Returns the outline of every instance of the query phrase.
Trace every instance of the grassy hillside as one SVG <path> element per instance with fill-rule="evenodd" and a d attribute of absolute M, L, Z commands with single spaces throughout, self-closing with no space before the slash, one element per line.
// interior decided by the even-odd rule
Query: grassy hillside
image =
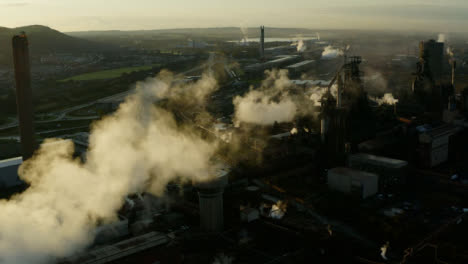
<path fill-rule="evenodd" d="M 16 28 L 8 28 L 0 27 L 0 64 L 11 64 L 12 49 L 11 44 L 11 40 L 14 35 L 24 32 L 27 34 L 30 44 L 30 48 L 31 56 L 40 56 L 51 52 L 68 53 L 77 53 L 100 50 L 105 50 L 105 45 L 97 43 L 91 41 L 70 36 L 45 26 L 35 25 Z"/>

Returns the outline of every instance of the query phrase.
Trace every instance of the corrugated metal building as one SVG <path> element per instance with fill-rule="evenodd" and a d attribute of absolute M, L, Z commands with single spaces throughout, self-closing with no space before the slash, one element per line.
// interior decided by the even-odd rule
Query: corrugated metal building
<path fill-rule="evenodd" d="M 0 160 L 0 188 L 9 188 L 21 185 L 22 183 L 18 176 L 18 169 L 20 165 L 21 165 L 23 161 L 22 157 L 16 157 L 18 158 L 13 158 L 4 160 Z"/>
<path fill-rule="evenodd" d="M 329 188 L 338 191 L 345 193 L 351 194 L 355 194 L 364 199 L 374 195 L 378 192 L 378 182 L 379 176 L 375 174 L 362 171 L 356 170 L 349 168 L 339 167 L 328 170 L 328 182 Z"/>
<path fill-rule="evenodd" d="M 419 147 L 421 165 L 425 167 L 431 168 L 441 164 L 448 160 L 449 152 L 449 143 L 450 137 L 458 132 L 457 128 L 453 126 L 449 125 L 446 125 L 422 132 L 419 136 L 420 149 Z"/>
<path fill-rule="evenodd" d="M 379 175 L 379 192 L 391 192 L 394 188 L 398 187 L 406 182 L 406 177 L 408 166 L 408 162 L 406 161 L 394 159 L 386 157 L 379 156 L 363 153 L 357 153 L 349 156 L 348 162 L 350 167 L 354 169 L 357 169 L 373 173 Z"/>

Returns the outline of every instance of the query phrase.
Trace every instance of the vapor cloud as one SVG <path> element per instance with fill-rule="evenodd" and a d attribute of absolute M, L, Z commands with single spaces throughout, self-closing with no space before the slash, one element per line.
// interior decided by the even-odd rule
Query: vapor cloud
<path fill-rule="evenodd" d="M 255 89 L 251 87 L 250 91 L 243 96 L 238 96 L 234 98 L 233 103 L 235 108 L 234 119 L 234 123 L 238 126 L 241 122 L 262 125 L 270 125 L 276 122 L 290 122 L 299 116 L 312 115 L 316 114 L 316 107 L 320 105 L 320 99 L 328 89 L 320 87 L 307 88 L 306 91 L 299 89 L 288 79 L 288 70 L 273 70 L 271 71 L 266 71 L 266 77 L 259 88 Z"/>
<path fill-rule="evenodd" d="M 386 104 L 391 105 L 395 105 L 399 100 L 394 98 L 393 94 L 389 93 L 385 93 L 383 97 L 381 98 L 377 98 L 376 101 L 379 105 Z"/>
<path fill-rule="evenodd" d="M 235 122 L 237 123 L 241 122 L 265 125 L 269 125 L 275 122 L 289 122 L 293 120 L 298 110 L 289 93 L 288 88 L 293 87 L 289 79 L 288 79 L 286 70 L 275 70 L 266 72 L 267 77 L 262 83 L 261 87 L 257 90 L 251 89 L 244 97 L 238 96 L 234 98 L 233 103 L 235 107 Z"/>
<path fill-rule="evenodd" d="M 177 123 L 170 112 L 155 106 L 155 102 L 161 99 L 177 102 L 184 101 L 186 95 L 194 96 L 193 100 L 202 101 L 209 91 L 216 89 L 216 82 L 211 76 L 205 76 L 197 83 L 184 85 L 176 84 L 169 73 L 137 85 L 137 92 L 126 100 L 115 114 L 107 117 L 93 125 L 86 162 L 73 158 L 74 146 L 72 141 L 57 139 L 47 140 L 40 148 L 33 158 L 25 162 L 20 169 L 20 177 L 31 185 L 26 191 L 10 199 L 0 201 L 0 264 L 9 264 L 50 263 L 54 258 L 67 256 L 82 250 L 93 241 L 96 226 L 102 222 L 108 222 L 116 219 L 116 211 L 120 208 L 128 194 L 138 192 L 147 191 L 157 195 L 162 195 L 168 182 L 176 180 L 185 181 L 194 180 L 203 181 L 210 177 L 212 169 L 210 160 L 216 149 L 216 144 L 205 140 L 191 128 Z"/>
<path fill-rule="evenodd" d="M 335 48 L 330 45 L 326 47 L 322 53 L 322 59 L 334 59 L 338 57 L 339 56 L 343 56 L 344 54 L 343 50 Z"/>

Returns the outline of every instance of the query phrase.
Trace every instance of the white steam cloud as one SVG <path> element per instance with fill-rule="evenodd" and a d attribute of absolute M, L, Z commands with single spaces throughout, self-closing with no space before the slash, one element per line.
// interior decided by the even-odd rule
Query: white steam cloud
<path fill-rule="evenodd" d="M 446 52 L 449 57 L 452 58 L 454 57 L 454 53 L 452 48 L 449 46 L 446 48 Z"/>
<path fill-rule="evenodd" d="M 385 93 L 383 97 L 381 98 L 376 98 L 376 102 L 380 105 L 385 104 L 391 105 L 395 105 L 399 100 L 394 98 L 393 94 L 389 93 Z"/>
<path fill-rule="evenodd" d="M 343 50 L 335 48 L 330 45 L 326 47 L 325 47 L 323 52 L 322 53 L 322 59 L 334 59 L 338 57 L 339 56 L 343 56 L 344 54 Z"/>
<path fill-rule="evenodd" d="M 242 122 L 263 125 L 269 125 L 275 122 L 289 122 L 293 120 L 296 115 L 298 110 L 296 105 L 290 96 L 287 88 L 293 86 L 288 78 L 286 70 L 275 70 L 271 71 L 267 71 L 267 78 L 264 80 L 260 89 L 256 90 L 251 89 L 244 97 L 238 96 L 234 98 L 233 103 L 235 107 L 235 122 L 237 123 Z"/>
<path fill-rule="evenodd" d="M 323 96 L 327 93 L 328 89 L 329 88 L 323 87 L 312 87 L 305 93 L 309 94 L 309 98 L 312 102 L 314 107 L 315 106 L 317 107 L 321 106 L 321 101 Z M 337 98 L 337 91 L 338 87 L 336 84 L 331 87 L 330 91 L 333 97 Z"/>
<path fill-rule="evenodd" d="M 297 51 L 300 52 L 304 52 L 307 48 L 307 47 L 303 40 L 301 39 L 300 39 L 297 44 Z"/>
<path fill-rule="evenodd" d="M 192 129 L 176 122 L 171 113 L 155 106 L 155 102 L 162 98 L 173 100 L 184 100 L 184 96 L 191 95 L 201 102 L 208 92 L 216 88 L 216 83 L 212 77 L 206 76 L 199 82 L 188 85 L 174 85 L 171 77 L 167 75 L 137 85 L 137 92 L 126 99 L 117 112 L 94 124 L 90 137 L 90 144 L 86 162 L 73 158 L 74 146 L 72 141 L 56 139 L 48 140 L 43 144 L 33 158 L 25 162 L 20 169 L 20 177 L 31 185 L 26 191 L 13 197 L 9 200 L 0 200 L 0 264 L 48 263 L 59 257 L 68 256 L 82 250 L 93 242 L 96 225 L 102 222 L 109 222 L 116 219 L 116 212 L 123 204 L 126 196 L 131 193 L 146 191 L 162 196 L 167 183 L 174 180 L 205 180 L 210 177 L 212 168 L 210 161 L 216 148 L 215 143 L 206 141 Z"/>
<path fill-rule="evenodd" d="M 287 209 L 287 203 L 280 200 L 275 204 L 273 204 L 271 210 L 268 216 L 274 219 L 282 219 L 286 213 Z"/>
<path fill-rule="evenodd" d="M 446 38 L 445 34 L 440 33 L 438 36 L 438 38 L 437 42 L 444 43 L 446 42 Z"/>
<path fill-rule="evenodd" d="M 242 38 L 241 43 L 242 41 L 243 45 L 248 45 L 248 26 L 247 28 L 246 23 L 242 23 L 240 27 L 241 32 L 242 34 Z"/>
<path fill-rule="evenodd" d="M 306 88 L 306 90 L 300 89 L 289 80 L 287 70 L 274 70 L 270 71 L 266 71 L 266 78 L 258 89 L 252 89 L 243 96 L 238 96 L 234 98 L 233 103 L 235 108 L 234 121 L 237 126 L 241 122 L 262 125 L 271 125 L 277 122 L 290 122 L 299 116 L 314 115 L 318 114 L 317 109 L 321 104 L 320 102 L 322 97 L 327 91 L 327 87 L 316 87 Z M 332 94 L 336 97 L 337 91 L 336 84 L 331 89 Z"/>

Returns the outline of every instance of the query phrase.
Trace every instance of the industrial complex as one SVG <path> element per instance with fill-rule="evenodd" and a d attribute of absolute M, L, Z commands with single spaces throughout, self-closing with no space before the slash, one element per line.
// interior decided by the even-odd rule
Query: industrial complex
<path fill-rule="evenodd" d="M 47 263 L 72 264 L 139 263 L 143 264 L 192 263 L 468 263 L 468 91 L 466 58 L 448 51 L 448 44 L 437 40 L 421 40 L 413 54 L 386 57 L 388 63 L 379 63 L 384 58 L 358 53 L 363 49 L 343 40 L 315 35 L 277 39 L 269 33 L 274 29 L 262 26 L 239 40 L 214 41 L 192 38 L 189 45 L 174 43 L 172 54 L 175 62 L 167 63 L 174 73 L 161 71 L 165 66 L 155 66 L 139 73 L 126 73 L 115 79 L 92 81 L 68 80 L 57 85 L 77 87 L 103 84 L 111 86 L 129 79 L 139 81 L 123 90 L 40 114 L 36 110 L 31 70 L 36 64 L 36 58 L 30 56 L 27 33 L 15 36 L 12 41 L 16 95 L 17 117 L 0 126 L 1 136 L 17 147 L 17 151 L 0 161 L 0 186 L 2 202 L 26 200 L 22 195 L 41 193 L 43 175 L 71 151 L 70 164 L 64 171 L 77 167 L 89 184 L 105 186 L 105 196 L 97 194 L 89 203 L 64 204 L 78 214 L 85 208 L 106 211 L 101 215 L 83 211 L 90 219 L 84 220 L 88 236 L 75 246 L 59 251 L 45 252 Z M 58 228 L 68 223 L 66 214 L 60 214 L 62 204 L 53 200 L 51 209 L 44 213 L 56 214 L 52 221 Z M 178 69 L 175 65 L 201 61 L 190 69 Z M 102 149 L 100 141 L 113 146 L 108 157 Z M 101 209 L 98 204 L 113 198 L 112 206 Z M 61 138 L 73 147 L 62 148 L 63 141 L 49 141 L 54 137 Z M 41 160 L 48 169 L 33 171 Z M 74 241 L 72 231 L 60 243 Z M 121 197 L 111 196 L 117 190 L 123 189 Z M 80 196 L 72 192 L 65 200 Z M 115 125 L 127 122 L 131 128 Z M 127 117 L 133 111 L 140 111 L 138 115 Z M 101 162 L 115 168 L 102 168 Z M 101 179 L 99 173 L 113 177 Z M 371 71 L 373 63 L 381 68 Z M 3 244 L 0 226 L 0 250 Z M 466 43 L 457 51 L 468 49 Z M 377 80 L 386 79 L 385 86 Z"/>

